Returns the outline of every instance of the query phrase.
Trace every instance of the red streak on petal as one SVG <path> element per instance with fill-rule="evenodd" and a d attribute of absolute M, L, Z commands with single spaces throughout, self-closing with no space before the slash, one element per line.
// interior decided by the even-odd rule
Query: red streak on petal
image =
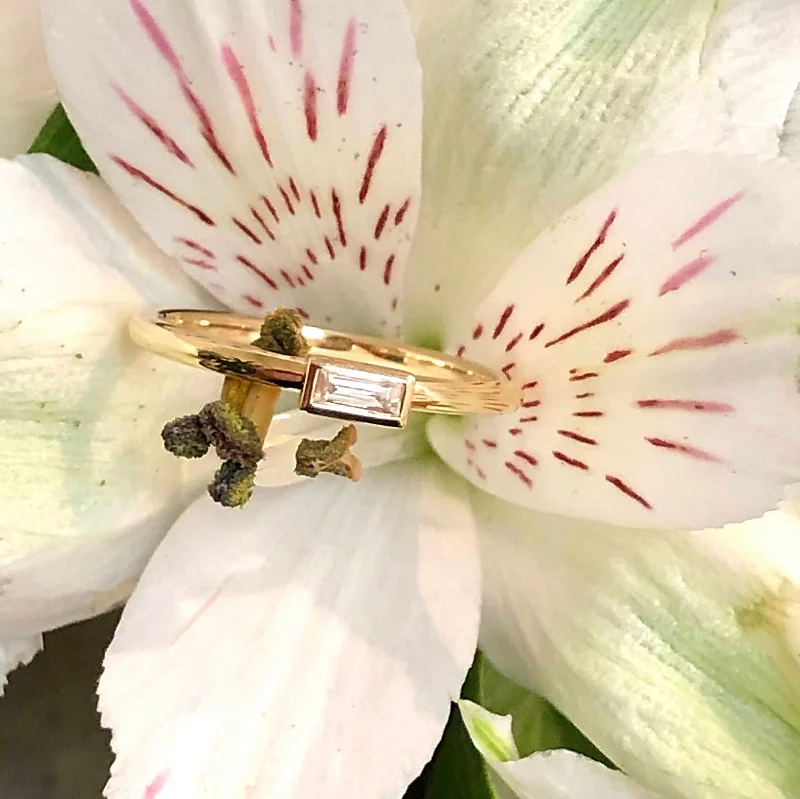
<path fill-rule="evenodd" d="M 335 219 L 336 220 L 339 239 L 343 247 L 347 247 L 347 237 L 343 222 L 341 203 L 339 196 L 335 189 L 332 189 L 332 207 Z"/>
<path fill-rule="evenodd" d="M 524 483 L 530 489 L 533 485 L 533 481 L 521 468 L 509 461 L 506 461 L 504 465 L 510 471 Z"/>
<path fill-rule="evenodd" d="M 577 399 L 581 399 L 595 396 L 593 392 L 582 392 L 584 393 L 577 394 L 576 397 Z"/>
<path fill-rule="evenodd" d="M 522 423 L 529 423 L 538 421 L 539 416 L 526 416 L 524 417 L 520 417 L 519 422 Z"/>
<path fill-rule="evenodd" d="M 573 375 L 573 376 L 569 378 L 570 382 L 579 382 L 588 379 L 595 378 L 599 376 L 599 374 L 595 372 L 588 372 L 586 373 Z"/>
<path fill-rule="evenodd" d="M 624 358 L 631 354 L 634 351 L 631 349 L 623 349 L 621 350 L 615 350 L 607 354 L 604 359 L 604 363 L 612 363 L 619 360 Z"/>
<path fill-rule="evenodd" d="M 300 57 L 303 47 L 303 12 L 301 0 L 289 0 L 289 26 L 291 50 L 294 57 Z"/>
<path fill-rule="evenodd" d="M 278 290 L 278 284 L 260 269 L 251 261 L 243 255 L 237 255 L 236 260 L 244 266 L 254 273 L 270 286 L 274 290 Z"/>
<path fill-rule="evenodd" d="M 492 336 L 493 339 L 497 339 L 502 333 L 514 310 L 515 306 L 511 304 L 504 309 L 494 330 Z"/>
<path fill-rule="evenodd" d="M 485 472 L 481 467 L 477 466 L 476 467 L 476 472 L 480 479 L 485 480 L 487 476 Z"/>
<path fill-rule="evenodd" d="M 304 78 L 304 88 L 303 93 L 307 135 L 311 141 L 316 141 L 318 137 L 317 93 L 317 86 L 314 75 L 310 71 L 306 71 Z"/>
<path fill-rule="evenodd" d="M 575 412 L 571 415 L 578 418 L 598 418 L 604 416 L 604 412 L 595 410 L 590 411 L 583 411 Z"/>
<path fill-rule="evenodd" d="M 356 51 L 356 43 L 357 29 L 355 19 L 350 19 L 346 32 L 340 61 L 337 85 L 337 107 L 338 115 L 342 116 L 347 112 L 350 94 L 354 62 Z"/>
<path fill-rule="evenodd" d="M 280 223 L 280 219 L 278 214 L 274 206 L 270 200 L 266 196 L 262 196 L 261 199 L 265 204 L 276 223 Z"/>
<path fill-rule="evenodd" d="M 483 335 L 484 329 L 482 324 L 478 324 L 474 329 L 472 335 L 473 340 L 477 340 Z"/>
<path fill-rule="evenodd" d="M 283 187 L 279 185 L 278 188 L 281 195 L 283 199 L 285 204 L 291 215 L 295 215 L 295 209 L 293 204 L 289 195 Z"/>
<path fill-rule="evenodd" d="M 710 462 L 720 462 L 720 458 L 706 451 L 693 446 L 681 443 L 653 437 L 645 437 L 646 441 L 655 447 L 672 450 L 703 461 Z"/>
<path fill-rule="evenodd" d="M 593 319 L 581 325 L 575 327 L 558 337 L 546 343 L 545 348 L 549 347 L 562 342 L 580 333 L 602 324 L 613 320 L 629 307 L 631 301 L 627 299 L 618 303 Z"/>
<path fill-rule="evenodd" d="M 388 133 L 387 126 L 383 125 L 376 135 L 369 155 L 363 176 L 359 193 L 359 203 L 363 205 L 369 192 L 377 165 L 383 153 Z"/>
<path fill-rule="evenodd" d="M 243 299 L 253 306 L 259 308 L 263 308 L 264 304 L 261 300 L 249 294 L 243 294 Z"/>
<path fill-rule="evenodd" d="M 532 408 L 537 407 L 541 405 L 541 401 L 539 400 L 534 400 L 523 403 L 521 407 L 526 408 Z"/>
<path fill-rule="evenodd" d="M 590 445 L 597 445 L 597 441 L 594 439 L 572 431 L 560 429 L 556 432 L 562 436 L 578 442 Z"/>
<path fill-rule="evenodd" d="M 398 297 L 394 297 L 392 300 L 391 305 L 391 309 L 392 311 L 396 311 L 398 304 Z"/>
<path fill-rule="evenodd" d="M 216 256 L 213 251 L 201 245 L 195 241 L 185 238 L 176 238 L 177 241 L 196 251 L 201 253 L 209 258 L 215 258 Z"/>
<path fill-rule="evenodd" d="M 298 313 L 303 319 L 307 320 L 311 319 L 309 314 L 305 309 L 300 307 L 296 307 L 295 309 Z"/>
<path fill-rule="evenodd" d="M 473 452 L 477 449 L 474 443 L 468 440 L 465 440 L 465 445 L 468 450 Z"/>
<path fill-rule="evenodd" d="M 575 264 L 567 280 L 567 285 L 571 284 L 574 280 L 578 278 L 591 257 L 605 241 L 608 233 L 617 215 L 617 211 L 615 208 L 609 215 L 603 224 L 600 231 L 592 244 L 580 259 Z"/>
<path fill-rule="evenodd" d="M 530 381 L 523 384 L 521 388 L 525 390 L 534 388 L 538 385 L 538 381 Z"/>
<path fill-rule="evenodd" d="M 663 283 L 659 290 L 659 296 L 663 296 L 671 292 L 679 289 L 685 284 L 706 270 L 715 260 L 713 256 L 707 255 L 702 255 L 682 267 Z"/>
<path fill-rule="evenodd" d="M 289 176 L 289 183 L 290 189 L 295 198 L 297 202 L 301 202 L 301 195 L 298 187 L 293 177 Z"/>
<path fill-rule="evenodd" d="M 318 265 L 318 259 L 314 252 L 309 248 L 306 249 L 306 254 L 313 265 Z"/>
<path fill-rule="evenodd" d="M 206 213 L 196 206 L 184 200 L 142 170 L 116 155 L 111 155 L 111 160 L 125 171 L 132 177 L 145 183 L 196 216 L 200 221 L 209 226 L 215 226 L 214 220 Z"/>
<path fill-rule="evenodd" d="M 505 375 L 507 379 L 511 380 L 511 376 L 510 373 L 512 369 L 516 366 L 516 362 L 511 362 L 501 367 L 501 372 Z"/>
<path fill-rule="evenodd" d="M 359 266 L 361 271 L 365 270 L 367 266 L 367 251 L 365 246 L 360 247 L 359 260 Z"/>
<path fill-rule="evenodd" d="M 719 219 L 726 212 L 743 199 L 744 193 L 740 191 L 730 196 L 713 207 L 690 226 L 672 242 L 672 248 L 676 249 L 689 241 L 699 234 Z"/>
<path fill-rule="evenodd" d="M 148 785 L 145 790 L 143 799 L 155 799 L 165 786 L 170 772 L 165 771 L 158 774 Z"/>
<path fill-rule="evenodd" d="M 538 465 L 538 460 L 531 454 L 525 451 L 521 450 L 516 450 L 513 454 L 517 457 L 525 461 L 529 464 L 533 466 Z"/>
<path fill-rule="evenodd" d="M 505 351 L 509 352 L 519 343 L 524 334 L 520 333 L 513 337 L 506 346 Z"/>
<path fill-rule="evenodd" d="M 485 439 L 482 440 L 483 445 L 487 447 L 492 449 L 497 448 L 498 444 L 495 440 Z"/>
<path fill-rule="evenodd" d="M 199 124 L 202 137 L 212 151 L 231 174 L 235 174 L 235 170 L 224 151 L 218 139 L 208 111 L 192 89 L 192 82 L 186 72 L 180 59 L 172 46 L 163 30 L 158 24 L 142 0 L 129 0 L 134 13 L 148 36 L 162 57 L 174 72 L 183 95 Z"/>
<path fill-rule="evenodd" d="M 521 435 L 523 432 L 522 428 L 514 427 L 516 428 L 511 428 L 508 430 L 509 434 L 516 437 L 517 436 Z"/>
<path fill-rule="evenodd" d="M 411 202 L 411 197 L 408 197 L 398 210 L 394 218 L 394 222 L 395 226 L 399 226 L 403 221 L 409 209 Z"/>
<path fill-rule="evenodd" d="M 304 273 L 309 280 L 312 281 L 316 278 L 307 265 L 303 264 L 301 268 Z"/>
<path fill-rule="evenodd" d="M 393 267 L 395 260 L 395 255 L 391 254 L 387 260 L 385 265 L 383 277 L 383 281 L 385 285 L 389 285 L 391 281 L 392 277 L 392 273 Z"/>
<path fill-rule="evenodd" d="M 649 356 L 656 356 L 678 351 L 706 349 L 712 347 L 730 344 L 740 339 L 739 333 L 732 329 L 723 329 L 703 336 L 682 338 L 676 339 L 651 352 Z"/>
<path fill-rule="evenodd" d="M 153 134 L 169 153 L 177 158 L 186 165 L 194 167 L 193 163 L 185 152 L 172 137 L 168 135 L 159 123 L 137 103 L 119 86 L 113 85 L 114 91 L 133 115 Z"/>
<path fill-rule="evenodd" d="M 652 510 L 651 504 L 643 497 L 635 491 L 623 481 L 619 478 L 611 475 L 606 475 L 605 478 L 607 482 L 614 486 L 630 498 L 634 500 L 648 510 Z"/>
<path fill-rule="evenodd" d="M 255 208 L 251 207 L 251 211 L 253 216 L 267 234 L 271 240 L 275 241 L 276 237 L 265 221 L 261 215 Z"/>
<path fill-rule="evenodd" d="M 281 275 L 290 288 L 295 288 L 296 286 L 295 282 L 289 273 L 285 269 L 281 269 L 280 272 Z"/>
<path fill-rule="evenodd" d="M 320 208 L 315 192 L 311 189 L 310 195 L 314 212 L 317 218 L 321 218 L 321 212 Z"/>
<path fill-rule="evenodd" d="M 254 137 L 265 160 L 269 165 L 273 166 L 266 139 L 262 130 L 252 93 L 242 65 L 231 47 L 227 44 L 222 47 L 222 58 L 228 73 L 240 98 Z"/>
<path fill-rule="evenodd" d="M 458 357 L 462 357 L 465 353 L 466 349 L 465 345 L 460 345 L 457 350 L 457 355 Z"/>
<path fill-rule="evenodd" d="M 613 273 L 624 258 L 624 253 L 615 259 L 609 264 L 604 269 L 600 274 L 584 293 L 575 301 L 578 302 L 591 296 Z"/>
<path fill-rule="evenodd" d="M 248 227 L 244 223 L 238 219 L 234 217 L 232 220 L 238 229 L 243 233 L 251 240 L 256 244 L 261 245 L 262 243 L 261 239 Z"/>
<path fill-rule="evenodd" d="M 269 34 L 268 38 L 268 42 L 271 49 L 273 53 L 277 52 L 277 48 L 275 40 L 273 36 Z"/>
<path fill-rule="evenodd" d="M 529 341 L 536 339 L 540 335 L 543 330 L 545 326 L 543 323 L 541 323 L 535 327 L 529 336 Z"/>
<path fill-rule="evenodd" d="M 723 413 L 733 412 L 736 408 L 728 403 L 713 401 L 685 400 L 649 399 L 636 401 L 637 406 L 644 409 L 669 409 L 695 411 Z"/>
<path fill-rule="evenodd" d="M 389 215 L 390 207 L 387 203 L 383 209 L 376 223 L 374 230 L 374 237 L 376 240 L 380 239 L 386 225 Z"/>
<path fill-rule="evenodd" d="M 218 267 L 201 259 L 189 258 L 181 258 L 186 264 L 192 265 L 204 270 L 211 271 L 216 271 Z"/>
<path fill-rule="evenodd" d="M 324 240 L 329 256 L 331 260 L 335 260 L 336 256 L 334 248 L 330 238 L 326 236 Z"/>
<path fill-rule="evenodd" d="M 585 471 L 589 469 L 588 465 L 581 461 L 570 457 L 563 453 L 558 451 L 553 451 L 552 454 L 556 459 L 565 464 Z"/>

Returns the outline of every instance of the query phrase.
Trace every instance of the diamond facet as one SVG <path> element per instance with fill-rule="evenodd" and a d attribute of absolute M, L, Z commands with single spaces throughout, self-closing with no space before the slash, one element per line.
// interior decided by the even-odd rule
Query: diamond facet
<path fill-rule="evenodd" d="M 412 396 L 414 376 L 393 370 L 354 364 L 350 361 L 311 356 L 309 360 L 304 387 L 301 395 L 300 408 L 310 413 L 344 419 L 401 427 L 405 424 Z"/>

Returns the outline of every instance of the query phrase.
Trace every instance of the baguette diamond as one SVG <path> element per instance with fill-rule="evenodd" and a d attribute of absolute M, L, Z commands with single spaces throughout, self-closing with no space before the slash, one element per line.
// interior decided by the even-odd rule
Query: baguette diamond
<path fill-rule="evenodd" d="M 309 362 L 300 402 L 301 409 L 313 414 L 398 427 L 404 426 L 408 416 L 415 379 L 412 375 L 364 365 L 356 365 L 351 361 L 311 356 Z"/>

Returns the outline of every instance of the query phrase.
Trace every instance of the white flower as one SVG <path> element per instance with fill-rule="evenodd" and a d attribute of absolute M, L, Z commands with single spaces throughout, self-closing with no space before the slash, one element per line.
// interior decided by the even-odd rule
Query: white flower
<path fill-rule="evenodd" d="M 726 37 L 707 42 L 712 80 L 695 72 L 715 3 L 561 3 L 532 10 L 527 3 L 441 9 L 412 4 L 425 73 L 421 75 L 404 6 L 395 0 L 231 0 L 74 2 L 44 4 L 49 53 L 65 105 L 105 180 L 157 245 L 228 306 L 246 311 L 293 305 L 321 324 L 448 346 L 526 383 L 525 407 L 513 417 L 413 425 L 406 434 L 370 433 L 363 459 L 377 466 L 357 486 L 322 480 L 257 494 L 243 512 L 230 513 L 200 498 L 180 517 L 148 565 L 110 649 L 99 689 L 117 757 L 107 795 L 170 799 L 201 795 L 397 797 L 429 758 L 475 650 L 480 603 L 479 561 L 469 480 L 523 518 L 525 506 L 637 526 L 700 526 L 753 517 L 772 507 L 799 471 L 800 414 L 793 374 L 800 346 L 794 334 L 800 175 L 788 163 L 682 155 L 644 165 L 608 183 L 528 244 L 548 223 L 649 147 L 647 133 L 685 86 L 729 100 L 721 122 L 739 132 L 730 114 L 751 101 L 729 93 Z M 10 541 L 63 532 L 72 562 L 53 549 L 50 573 L 21 546 L 3 568 L 26 568 L 10 580 L 0 617 L 17 636 L 31 600 L 45 594 L 46 626 L 80 613 L 78 601 L 56 615 L 61 594 L 106 606 L 104 587 L 117 599 L 193 483 L 157 449 L 157 427 L 209 390 L 206 377 L 125 349 L 123 317 L 146 302 L 200 304 L 96 181 L 34 159 L 38 179 L 12 164 L 7 182 L 30 186 L 18 212 L 20 292 L 8 291 L 8 323 L 19 309 L 23 324 L 3 356 L 10 365 L 24 347 L 26 373 L 7 384 L 30 400 L 48 387 L 91 398 L 69 407 L 92 411 L 83 435 L 54 426 L 9 431 L 39 469 L 51 469 L 35 495 L 47 513 L 24 511 L 32 491 L 5 467 L 1 499 L 16 511 Z M 719 126 L 701 145 L 774 153 L 791 98 L 789 86 L 758 109 L 767 134 L 743 142 Z M 290 418 L 276 432 L 282 458 L 294 433 L 320 423 Z M 262 482 L 287 480 L 267 459 Z M 419 453 L 426 432 L 440 457 Z M 36 242 L 51 256 L 29 257 Z"/>
<path fill-rule="evenodd" d="M 27 149 L 57 101 L 54 82 L 47 67 L 40 20 L 40 0 L 5 0 L 0 11 L 0 156 L 11 156 Z"/>

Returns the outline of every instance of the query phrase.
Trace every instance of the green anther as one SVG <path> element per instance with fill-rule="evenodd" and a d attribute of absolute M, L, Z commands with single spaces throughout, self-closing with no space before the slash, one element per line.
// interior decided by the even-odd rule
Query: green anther
<path fill-rule="evenodd" d="M 244 506 L 252 496 L 255 476 L 255 465 L 243 465 L 234 461 L 227 460 L 220 466 L 208 488 L 208 493 L 215 502 L 230 508 Z"/>
<path fill-rule="evenodd" d="M 194 414 L 175 419 L 164 426 L 161 435 L 166 449 L 175 456 L 185 458 L 199 458 L 204 456 L 210 448 L 210 443 L 204 431 L 198 415 Z"/>
<path fill-rule="evenodd" d="M 280 308 L 267 315 L 262 325 L 259 337 L 252 344 L 261 349 L 283 355 L 298 356 L 306 355 L 310 349 L 308 343 L 302 334 L 303 322 L 302 318 L 298 312 L 292 309 Z"/>
<path fill-rule="evenodd" d="M 232 461 L 242 465 L 254 465 L 262 458 L 262 444 L 255 426 L 250 419 L 243 415 L 230 404 L 220 401 L 214 401 L 203 407 L 198 416 L 204 434 L 215 450 L 219 458 L 224 461 Z"/>
<path fill-rule="evenodd" d="M 295 473 L 301 476 L 314 478 L 323 473 L 328 473 L 355 481 L 360 479 L 362 468 L 359 459 L 348 450 L 357 442 L 357 428 L 353 425 L 347 425 L 331 440 L 320 440 L 302 439 L 296 454 L 296 464 Z"/>

